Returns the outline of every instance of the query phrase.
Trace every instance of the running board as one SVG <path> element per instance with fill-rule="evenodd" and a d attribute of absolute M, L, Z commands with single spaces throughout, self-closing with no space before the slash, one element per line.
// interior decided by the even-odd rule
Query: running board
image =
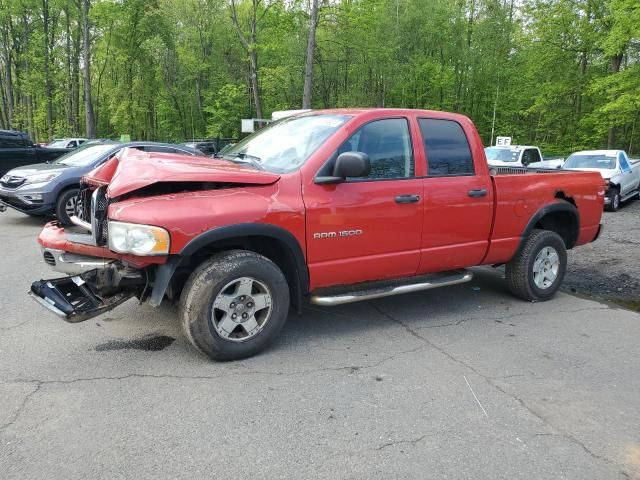
<path fill-rule="evenodd" d="M 636 190 L 632 192 L 627 194 L 626 196 L 620 198 L 620 202 L 625 202 L 630 199 L 636 196 L 639 196 L 640 198 L 640 190 Z"/>
<path fill-rule="evenodd" d="M 473 273 L 466 270 L 457 270 L 399 280 L 370 282 L 346 287 L 339 289 L 333 288 L 316 291 L 311 297 L 311 302 L 317 305 L 332 306 L 402 294 L 448 286 L 469 282 L 473 277 Z"/>

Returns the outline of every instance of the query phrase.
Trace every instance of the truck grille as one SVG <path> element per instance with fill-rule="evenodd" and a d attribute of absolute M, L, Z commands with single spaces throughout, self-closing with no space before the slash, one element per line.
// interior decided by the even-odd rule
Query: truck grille
<path fill-rule="evenodd" d="M 5 188 L 11 189 L 15 189 L 22 185 L 26 180 L 26 178 L 17 176 L 13 176 L 5 175 L 0 180 L 0 185 Z"/>
<path fill-rule="evenodd" d="M 95 241 L 96 245 L 106 245 L 108 237 L 106 216 L 109 203 L 106 194 L 106 185 L 98 188 L 87 186 L 82 186 L 79 195 L 79 212 L 81 219 L 90 224 L 92 229 L 92 234 Z"/>
<path fill-rule="evenodd" d="M 91 196 L 93 192 L 90 187 L 85 187 L 80 190 L 78 197 L 78 214 L 81 219 L 89 223 L 91 222 Z"/>
<path fill-rule="evenodd" d="M 566 172 L 560 169 L 533 168 L 521 167 L 489 166 L 490 175 L 494 176 L 499 175 L 522 174 L 555 173 Z"/>
<path fill-rule="evenodd" d="M 108 200 L 106 196 L 106 187 L 103 186 L 98 188 L 92 195 L 91 200 L 91 218 L 90 222 L 92 226 L 92 232 L 97 245 L 105 245 L 107 242 L 106 217 L 108 205 Z"/>

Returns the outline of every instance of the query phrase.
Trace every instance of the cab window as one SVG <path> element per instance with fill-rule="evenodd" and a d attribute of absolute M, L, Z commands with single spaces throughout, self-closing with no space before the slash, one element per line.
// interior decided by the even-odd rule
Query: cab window
<path fill-rule="evenodd" d="M 418 119 L 428 161 L 428 177 L 474 175 L 473 159 L 467 138 L 460 124 L 455 121 L 440 119 Z"/>
<path fill-rule="evenodd" d="M 532 163 L 540 162 L 541 160 L 540 156 L 537 149 L 526 149 L 523 153 L 522 164 L 524 165 L 528 165 Z"/>
<path fill-rule="evenodd" d="M 370 174 L 366 177 L 349 178 L 348 181 L 363 181 L 408 178 L 414 177 L 415 173 L 413 155 L 408 122 L 403 118 L 394 118 L 372 121 L 362 126 L 346 141 L 342 144 L 321 170 L 320 175 L 330 175 L 337 157 L 341 154 L 347 152 L 358 152 L 365 153 L 369 158 L 371 166 Z"/>

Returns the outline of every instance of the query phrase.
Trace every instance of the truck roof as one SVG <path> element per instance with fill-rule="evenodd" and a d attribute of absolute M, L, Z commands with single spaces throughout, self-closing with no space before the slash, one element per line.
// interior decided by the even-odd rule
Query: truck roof
<path fill-rule="evenodd" d="M 373 113 L 384 113 L 391 116 L 396 115 L 418 115 L 422 114 L 427 116 L 460 121 L 471 121 L 467 116 L 460 114 L 441 111 L 418 109 L 396 108 L 380 108 L 372 107 L 370 108 L 340 108 L 330 109 L 312 110 L 296 114 L 293 116 L 300 116 L 322 114 L 338 114 L 358 116 Z"/>
<path fill-rule="evenodd" d="M 534 148 L 538 149 L 540 148 L 536 146 L 526 145 L 510 145 L 508 146 L 494 146 L 484 147 L 486 148 L 507 149 L 520 149 L 520 150 L 528 148 Z"/>
<path fill-rule="evenodd" d="M 13 130 L 8 130 L 0 129 L 0 134 L 5 135 L 12 135 L 24 137 L 28 137 L 28 134 L 25 132 Z"/>
<path fill-rule="evenodd" d="M 616 155 L 621 152 L 625 152 L 622 150 L 616 149 L 613 149 L 609 150 L 587 150 L 575 152 L 571 155 L 578 154 L 582 154 L 587 155 L 585 154 L 596 155 Z"/>

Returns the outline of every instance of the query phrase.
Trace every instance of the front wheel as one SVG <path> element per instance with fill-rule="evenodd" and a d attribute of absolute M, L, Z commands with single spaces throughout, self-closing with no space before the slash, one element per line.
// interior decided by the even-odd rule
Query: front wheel
<path fill-rule="evenodd" d="M 613 187 L 610 191 L 609 195 L 610 201 L 607 209 L 612 212 L 614 212 L 618 210 L 620 206 L 620 193 L 618 189 Z"/>
<path fill-rule="evenodd" d="M 190 276 L 181 295 L 179 311 L 183 328 L 187 337 L 194 346 L 214 360 L 234 360 L 251 356 L 263 350 L 278 334 L 286 322 L 289 308 L 289 287 L 281 270 L 266 257 L 250 251 L 235 250 L 218 254 L 201 264 Z"/>
<path fill-rule="evenodd" d="M 567 260 L 566 248 L 563 240 L 556 232 L 536 229 L 529 236 L 522 247 L 514 257 L 506 266 L 506 277 L 508 286 L 511 292 L 516 296 L 529 301 L 542 301 L 549 300 L 558 290 L 566 272 Z"/>
<path fill-rule="evenodd" d="M 78 189 L 68 189 L 61 193 L 57 200 L 55 208 L 55 213 L 57 218 L 63 226 L 69 226 L 73 225 L 70 218 L 73 216 L 77 215 L 77 202 L 79 191 Z"/>

